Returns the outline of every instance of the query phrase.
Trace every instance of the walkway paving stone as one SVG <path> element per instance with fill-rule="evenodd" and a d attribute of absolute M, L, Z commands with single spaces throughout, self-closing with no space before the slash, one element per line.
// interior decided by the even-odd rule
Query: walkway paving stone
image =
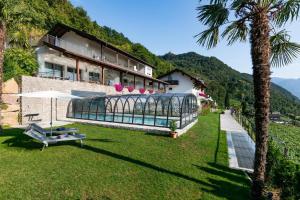
<path fill-rule="evenodd" d="M 246 171 L 253 172 L 253 167 L 255 151 L 255 145 L 253 141 L 249 136 L 246 130 L 234 119 L 230 113 L 230 111 L 226 111 L 226 113 L 221 115 L 221 130 L 226 131 L 227 137 L 228 150 L 229 158 L 229 167 L 236 169 L 244 170 Z"/>

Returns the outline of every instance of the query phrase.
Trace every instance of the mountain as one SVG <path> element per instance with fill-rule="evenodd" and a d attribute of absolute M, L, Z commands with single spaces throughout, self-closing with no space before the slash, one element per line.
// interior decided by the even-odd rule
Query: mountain
<path fill-rule="evenodd" d="M 224 105 L 225 95 L 228 89 L 231 99 L 240 102 L 244 101 L 247 104 L 249 109 L 253 108 L 254 98 L 253 93 L 253 89 L 252 76 L 248 74 L 238 72 L 215 57 L 208 57 L 200 55 L 194 52 L 190 52 L 182 54 L 175 55 L 177 54 L 168 53 L 159 57 L 169 62 L 176 67 L 185 71 L 199 78 L 204 80 L 208 85 L 207 92 L 209 94 L 217 101 L 219 105 Z M 296 111 L 300 112 L 300 103 L 299 99 L 291 94 L 290 92 L 276 84 L 272 83 L 271 86 L 271 109 L 274 111 L 279 111 L 283 113 L 290 113 Z"/>
<path fill-rule="evenodd" d="M 208 93 L 212 95 L 218 102 L 221 106 L 223 103 L 227 87 L 233 100 L 244 101 L 249 105 L 253 105 L 253 89 L 251 76 L 247 74 L 242 74 L 226 65 L 221 61 L 214 57 L 207 57 L 199 55 L 195 53 L 189 53 L 177 55 L 168 53 L 165 56 L 159 57 L 152 53 L 146 48 L 142 44 L 134 43 L 121 33 L 111 28 L 105 26 L 101 26 L 91 19 L 82 7 L 74 7 L 68 0 L 15 0 L 17 5 L 21 7 L 23 11 L 18 13 L 18 17 L 25 19 L 29 22 L 21 25 L 17 31 L 18 35 L 11 31 L 8 36 L 11 40 L 12 37 L 20 49 L 26 47 L 28 43 L 33 43 L 42 36 L 57 23 L 62 23 L 86 32 L 114 45 L 119 48 L 157 67 L 154 76 L 162 74 L 176 67 L 183 69 L 200 77 L 208 84 Z M 280 111 L 284 113 L 291 112 L 297 109 L 300 113 L 299 105 L 297 98 L 292 95 L 284 89 L 272 84 L 272 109 Z M 25 48 L 24 51 L 32 52 L 32 49 Z M 22 63 L 26 66 L 26 61 Z"/>
<path fill-rule="evenodd" d="M 288 79 L 276 77 L 272 77 L 272 82 L 276 83 L 276 84 L 281 86 L 282 87 L 286 89 L 296 96 L 300 99 L 300 78 L 298 79 Z"/>

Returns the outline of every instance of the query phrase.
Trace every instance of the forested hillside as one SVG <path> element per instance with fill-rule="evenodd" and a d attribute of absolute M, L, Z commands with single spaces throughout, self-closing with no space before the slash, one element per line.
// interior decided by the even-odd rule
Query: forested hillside
<path fill-rule="evenodd" d="M 158 68 L 156 74 L 163 73 L 172 68 L 169 63 L 162 60 L 148 50 L 142 45 L 138 43 L 133 43 L 121 33 L 118 32 L 108 27 L 99 25 L 94 21 L 92 21 L 85 10 L 80 7 L 74 7 L 68 0 L 15 0 L 21 13 L 20 14 L 23 19 L 28 19 L 28 23 L 22 23 L 22 25 L 17 27 L 17 29 L 9 34 L 9 39 L 10 45 L 15 47 L 30 48 L 30 44 L 38 39 L 58 22 L 71 26 L 77 29 L 82 30 L 110 43 L 142 59 Z M 102 8 L 98 8 L 100 12 Z"/>
<path fill-rule="evenodd" d="M 170 53 L 160 57 L 167 61 L 172 63 L 176 67 L 182 69 L 195 76 L 203 80 L 208 84 L 207 93 L 210 94 L 220 105 L 224 105 L 226 92 L 228 92 L 231 99 L 236 100 L 240 102 L 245 102 L 250 111 L 254 102 L 252 76 L 248 74 L 241 73 L 231 68 L 218 59 L 214 57 L 205 57 L 193 52 L 186 53 L 177 55 Z M 294 96 L 291 93 L 275 84 L 272 84 L 271 97 L 271 106 L 273 111 L 279 111 L 283 113 L 294 113 L 295 111 L 300 112 L 300 101 Z"/>
<path fill-rule="evenodd" d="M 108 27 L 99 25 L 94 21 L 92 21 L 83 8 L 75 7 L 68 0 L 15 0 L 16 7 L 20 10 L 18 16 L 24 19 L 25 22 L 15 27 L 15 29 L 9 32 L 8 42 L 10 49 L 5 51 L 4 68 L 4 80 L 23 74 L 29 75 L 34 73 L 37 68 L 37 64 L 34 57 L 34 52 L 31 46 L 44 34 L 58 22 L 63 23 L 78 29 L 87 32 L 120 48 L 125 51 L 134 55 L 157 67 L 154 76 L 162 74 L 170 70 L 175 66 L 201 77 L 208 85 L 208 91 L 219 104 L 223 105 L 225 95 L 227 90 L 232 98 L 236 100 L 245 102 L 249 105 L 253 105 L 253 89 L 251 77 L 248 75 L 240 73 L 230 68 L 215 57 L 206 57 L 193 53 L 188 53 L 179 55 L 167 54 L 161 58 L 155 55 L 148 50 L 141 44 L 132 42 L 122 34 Z M 293 112 L 297 109 L 300 113 L 299 105 L 291 94 L 285 90 L 277 86 L 273 85 L 272 94 L 272 109 L 284 112 Z M 100 12 L 102 8 L 98 8 Z"/>

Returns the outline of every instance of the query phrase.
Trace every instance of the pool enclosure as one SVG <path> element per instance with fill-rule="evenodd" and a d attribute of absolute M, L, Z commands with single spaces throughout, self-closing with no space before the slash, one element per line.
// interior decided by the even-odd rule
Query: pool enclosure
<path fill-rule="evenodd" d="M 150 126 L 165 127 L 169 127 L 170 121 L 175 120 L 178 128 L 180 129 L 186 126 L 196 119 L 197 117 L 198 108 L 196 96 L 192 94 L 177 94 L 165 93 L 163 94 L 153 94 L 149 95 L 143 94 L 137 94 L 113 96 L 94 97 L 82 99 L 75 99 L 71 100 L 68 106 L 67 117 L 70 118 L 90 120 L 110 122 Z"/>

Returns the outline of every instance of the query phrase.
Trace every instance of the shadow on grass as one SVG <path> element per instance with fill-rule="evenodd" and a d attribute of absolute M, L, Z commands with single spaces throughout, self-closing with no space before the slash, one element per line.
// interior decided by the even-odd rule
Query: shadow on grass
<path fill-rule="evenodd" d="M 242 183 L 246 182 L 240 177 L 238 177 L 239 173 L 224 166 L 214 163 L 208 163 L 210 167 L 202 167 L 194 164 L 197 168 L 205 173 L 211 174 L 214 176 L 211 176 L 204 181 L 194 177 L 164 168 L 136 159 L 126 156 L 115 153 L 107 150 L 85 144 L 82 148 L 79 143 L 72 143 L 72 145 L 81 149 L 101 154 L 107 156 L 130 163 L 162 173 L 195 183 L 199 185 L 202 191 L 206 192 L 219 197 L 229 199 L 248 199 L 248 189 L 245 185 L 244 187 L 234 183 L 235 182 Z M 4 136 L 5 137 L 12 136 L 12 138 L 7 139 L 2 143 L 6 143 L 10 146 L 15 147 L 20 147 L 28 149 L 39 149 L 41 146 L 41 144 L 33 141 L 30 137 L 22 134 L 23 130 L 19 129 L 6 129 L 0 137 Z M 109 139 L 91 139 L 89 140 L 104 142 L 114 142 Z M 60 143 L 51 146 L 70 145 L 70 143 Z"/>
<path fill-rule="evenodd" d="M 125 156 L 103 149 L 87 145 L 85 145 L 81 148 L 83 149 L 108 156 L 120 160 L 134 164 L 153 170 L 183 179 L 189 181 L 193 182 L 200 185 L 205 188 L 201 189 L 204 191 L 223 198 L 234 199 L 245 199 L 248 197 L 245 195 L 248 191 L 246 187 L 242 187 L 229 181 L 221 180 L 218 178 L 215 179 L 209 178 L 207 182 L 198 179 L 178 172 L 173 171 L 157 166 L 156 165 L 139 160 Z M 213 171 L 209 171 L 206 173 L 214 172 L 218 176 L 228 178 L 232 178 L 235 176 L 225 172 L 223 173 L 217 170 Z M 239 195 L 233 196 L 235 191 L 239 191 Z M 237 176 L 235 181 L 242 181 Z"/>
<path fill-rule="evenodd" d="M 217 161 L 219 149 L 220 141 L 221 127 L 220 115 L 219 113 L 218 128 L 218 133 L 217 144 L 214 156 L 214 163 L 218 162 Z"/>
<path fill-rule="evenodd" d="M 22 133 L 25 131 L 23 129 L 13 128 L 6 128 L 8 129 L 4 129 L 3 134 L 0 135 L 0 139 L 1 137 L 5 137 L 9 138 L 5 140 L 1 143 L 3 144 L 7 144 L 8 147 L 13 147 L 27 149 L 27 150 L 42 149 L 43 145 L 42 143 L 38 142 L 30 137 Z M 78 142 L 74 141 L 67 141 L 63 142 L 59 142 L 54 144 L 50 144 L 49 146 L 50 148 L 54 146 L 62 146 L 66 145 L 77 146 Z M 110 139 L 105 139 L 91 138 L 89 139 L 85 139 L 89 141 L 103 142 L 107 143 L 112 142 L 118 142 Z"/>
<path fill-rule="evenodd" d="M 118 142 L 120 141 L 111 140 L 113 139 L 109 139 L 105 138 L 107 139 L 103 138 L 105 139 L 93 138 L 87 138 L 84 140 L 88 141 L 103 142 L 109 143 L 112 142 Z"/>

